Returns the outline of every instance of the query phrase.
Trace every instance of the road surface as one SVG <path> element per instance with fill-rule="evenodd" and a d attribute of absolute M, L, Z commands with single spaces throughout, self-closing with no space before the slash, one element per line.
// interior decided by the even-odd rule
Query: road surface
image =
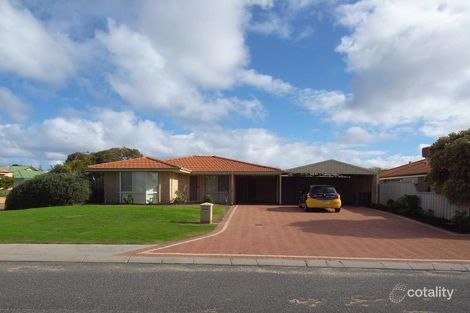
<path fill-rule="evenodd" d="M 184 265 L 97 264 L 0 262 L 0 312 L 143 312 L 317 312 L 453 312 L 470 312 L 470 273 L 385 270 L 375 270 L 315 268 L 208 266 Z M 430 289 L 434 292 L 435 297 L 430 297 Z"/>

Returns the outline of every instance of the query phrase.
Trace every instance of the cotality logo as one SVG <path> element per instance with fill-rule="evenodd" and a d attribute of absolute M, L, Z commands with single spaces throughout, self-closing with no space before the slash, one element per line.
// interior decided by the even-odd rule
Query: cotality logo
<path fill-rule="evenodd" d="M 389 300 L 393 303 L 399 303 L 403 301 L 406 296 L 407 290 L 407 285 L 403 283 L 397 283 L 392 290 L 389 295 Z"/>

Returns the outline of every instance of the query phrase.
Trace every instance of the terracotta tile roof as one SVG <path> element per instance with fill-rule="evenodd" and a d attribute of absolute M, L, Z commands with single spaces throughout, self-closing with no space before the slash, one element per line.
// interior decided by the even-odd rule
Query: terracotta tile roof
<path fill-rule="evenodd" d="M 430 169 L 431 169 L 429 165 L 426 161 L 426 159 L 418 161 L 407 164 L 390 169 L 381 171 L 380 174 L 380 178 L 386 178 L 399 177 L 406 176 L 421 175 L 429 173 Z"/>
<path fill-rule="evenodd" d="M 10 173 L 10 171 L 8 169 L 1 167 L 0 168 L 0 173 Z"/>
<path fill-rule="evenodd" d="M 137 158 L 119 161 L 110 162 L 92 165 L 87 168 L 89 169 L 139 169 L 179 169 L 179 167 L 164 161 L 163 161 L 149 157 L 140 157 L 142 158 Z"/>
<path fill-rule="evenodd" d="M 196 172 L 279 172 L 281 169 L 235 160 L 217 156 L 190 156 L 188 157 L 184 157 L 167 160 L 166 161 L 177 166 L 186 168 Z"/>

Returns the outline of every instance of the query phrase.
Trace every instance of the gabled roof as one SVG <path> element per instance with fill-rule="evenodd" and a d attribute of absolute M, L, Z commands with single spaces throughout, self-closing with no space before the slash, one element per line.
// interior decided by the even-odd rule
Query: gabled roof
<path fill-rule="evenodd" d="M 182 169 L 177 166 L 164 161 L 163 161 L 149 157 L 140 157 L 142 158 L 137 158 L 125 160 L 109 162 L 106 163 L 96 164 L 88 166 L 88 170 L 109 169 L 173 169 L 177 170 Z"/>
<path fill-rule="evenodd" d="M 392 178 L 397 177 L 412 176 L 425 175 L 430 172 L 431 168 L 429 164 L 426 162 L 426 158 L 421 160 L 417 161 L 386 170 L 382 170 L 380 173 L 380 178 Z"/>
<path fill-rule="evenodd" d="M 16 164 L 9 167 L 9 171 L 12 172 L 15 179 L 30 179 L 45 173 L 42 171 L 38 170 L 32 166 L 20 165 L 16 165 Z"/>
<path fill-rule="evenodd" d="M 195 172 L 280 172 L 280 169 L 256 164 L 231 159 L 217 156 L 201 156 L 193 155 L 195 156 L 184 157 L 167 160 L 167 162 L 181 167 L 187 168 Z"/>
<path fill-rule="evenodd" d="M 375 175 L 376 172 L 354 165 L 342 162 L 335 160 L 331 159 L 329 160 L 323 161 L 294 168 L 288 169 L 284 171 L 291 174 L 297 174 L 320 175 Z"/>

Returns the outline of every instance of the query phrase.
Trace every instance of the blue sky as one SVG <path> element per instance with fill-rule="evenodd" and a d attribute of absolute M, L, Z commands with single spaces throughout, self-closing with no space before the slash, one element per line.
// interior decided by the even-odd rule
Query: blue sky
<path fill-rule="evenodd" d="M 136 147 L 144 153 L 161 159 L 192 154 L 219 155 L 286 168 L 333 158 L 367 167 L 392 167 L 420 158 L 420 147 L 432 143 L 437 137 L 470 127 L 470 61 L 466 55 L 469 50 L 470 8 L 468 1 L 448 0 L 396 1 L 378 0 L 341 1 L 329 0 L 212 0 L 190 1 L 137 0 L 132 2 L 118 0 L 88 1 L 0 0 L 0 160 L 0 164 L 22 163 L 40 165 L 45 168 L 64 160 L 67 154 L 76 151 L 95 151 L 117 146 Z"/>

